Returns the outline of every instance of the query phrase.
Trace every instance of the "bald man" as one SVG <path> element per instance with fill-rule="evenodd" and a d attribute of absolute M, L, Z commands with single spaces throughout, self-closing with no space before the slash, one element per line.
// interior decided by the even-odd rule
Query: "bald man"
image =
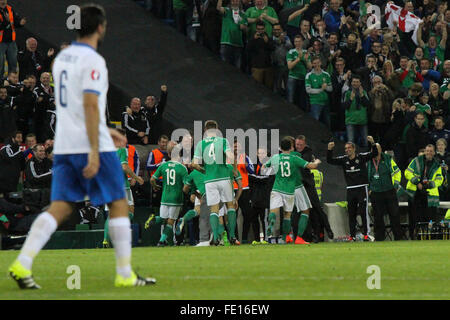
<path fill-rule="evenodd" d="M 149 122 L 142 108 L 140 98 L 135 97 L 130 100 L 130 106 L 127 111 L 123 113 L 122 122 L 122 127 L 125 128 L 128 141 L 129 144 L 140 144 L 145 145 L 149 143 L 148 138 L 150 130 Z"/>

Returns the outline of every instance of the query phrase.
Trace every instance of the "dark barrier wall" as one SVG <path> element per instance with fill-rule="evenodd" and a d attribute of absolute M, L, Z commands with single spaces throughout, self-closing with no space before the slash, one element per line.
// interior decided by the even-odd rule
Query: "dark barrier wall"
<path fill-rule="evenodd" d="M 205 48 L 178 34 L 175 30 L 156 19 L 131 0 L 96 0 L 95 2 L 104 6 L 108 16 L 107 36 L 99 51 L 105 57 L 109 71 L 109 79 L 113 87 L 124 94 L 116 96 L 119 101 L 110 101 L 110 110 L 113 120 L 120 120 L 120 116 L 125 99 L 134 96 L 143 98 L 150 94 L 158 96 L 161 84 L 167 84 L 169 92 L 168 104 L 164 116 L 166 122 L 165 131 L 171 126 L 192 129 L 194 120 L 217 119 L 221 128 L 264 129 L 280 129 L 280 136 L 287 134 L 294 135 L 305 134 L 316 155 L 325 163 L 326 143 L 330 137 L 330 133 L 323 125 L 301 112 L 297 108 L 230 66 L 222 62 Z M 27 17 L 27 28 L 37 35 L 56 47 L 63 41 L 71 41 L 76 34 L 66 28 L 66 21 L 69 16 L 66 11 L 70 5 L 86 3 L 88 1 L 60 0 L 24 0 L 10 2 L 20 15 Z M 324 201 L 335 201 L 345 199 L 345 189 L 341 169 L 322 164 L 320 168 L 325 174 Z M 337 148 L 343 151 L 343 147 L 338 144 Z"/>

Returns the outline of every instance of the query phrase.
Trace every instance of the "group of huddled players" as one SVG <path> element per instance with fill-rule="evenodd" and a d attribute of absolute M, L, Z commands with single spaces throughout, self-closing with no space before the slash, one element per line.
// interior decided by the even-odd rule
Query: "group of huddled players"
<path fill-rule="evenodd" d="M 151 214 L 144 227 L 148 228 L 153 225 L 163 225 L 158 246 L 168 245 L 168 239 L 173 238 L 173 232 L 179 235 L 188 221 L 200 215 L 202 205 L 207 205 L 209 212 L 209 218 L 211 233 L 211 244 L 216 245 L 225 244 L 240 245 L 236 235 L 237 213 L 237 199 L 242 191 L 241 175 L 237 167 L 237 161 L 227 139 L 218 134 L 219 128 L 217 122 L 213 120 L 207 120 L 204 127 L 204 139 L 197 144 L 191 166 L 193 170 L 189 174 L 181 159 L 182 147 L 176 144 L 169 144 L 167 150 L 170 160 L 162 163 L 149 179 L 154 190 L 162 190 L 161 204 L 159 215 Z M 300 168 L 316 169 L 321 162 L 318 158 L 312 162 L 308 162 L 302 159 L 300 154 L 294 151 L 295 140 L 291 137 L 284 137 L 280 144 L 280 153 L 273 156 L 262 167 L 267 168 L 276 176 L 270 196 L 270 212 L 268 218 L 267 238 L 271 238 L 274 234 L 275 225 L 282 206 L 284 213 L 281 230 L 284 243 L 309 244 L 301 238 L 308 224 L 311 204 L 302 182 Z M 194 209 L 188 211 L 183 217 L 178 218 L 184 202 L 184 194 L 191 193 L 195 195 Z M 301 215 L 298 225 L 297 236 L 295 240 L 290 236 L 291 230 L 291 214 L 295 205 Z M 238 187 L 235 195 L 233 186 L 234 181 Z M 162 187 L 156 182 L 162 177 Z"/>

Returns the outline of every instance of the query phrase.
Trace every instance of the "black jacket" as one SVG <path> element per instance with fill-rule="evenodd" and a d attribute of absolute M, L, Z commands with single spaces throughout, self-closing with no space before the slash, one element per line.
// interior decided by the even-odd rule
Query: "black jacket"
<path fill-rule="evenodd" d="M 315 188 L 314 176 L 313 175 L 310 170 L 311 169 L 304 168 L 300 168 L 303 183 L 305 187 L 306 188 L 311 187 Z M 309 162 L 313 162 L 315 158 L 312 152 L 312 148 L 311 148 L 307 145 L 306 145 L 302 152 L 299 152 L 304 160 Z"/>
<path fill-rule="evenodd" d="M 252 68 L 268 68 L 272 66 L 271 56 L 274 49 L 273 40 L 269 38 L 267 44 L 262 37 L 257 39 L 253 38 L 248 42 L 248 47 L 247 47 L 249 54 L 250 60 L 250 64 Z"/>
<path fill-rule="evenodd" d="M 50 56 L 50 58 L 46 55 L 41 54 L 40 52 L 36 50 L 33 58 L 33 53 L 27 50 L 19 51 L 17 58 L 18 60 L 20 73 L 19 76 L 19 80 L 21 81 L 28 75 L 34 75 L 39 80 L 41 73 L 50 70 L 50 64 L 52 60 Z"/>
<path fill-rule="evenodd" d="M 51 188 L 52 170 L 52 161 L 46 158 L 40 161 L 34 156 L 26 163 L 25 176 L 25 182 L 24 186 L 27 188 L 36 189 Z"/>
<path fill-rule="evenodd" d="M 355 158 L 351 159 L 346 155 L 340 156 L 333 159 L 333 150 L 328 150 L 327 155 L 327 163 L 334 165 L 338 165 L 342 167 L 344 171 L 344 175 L 347 185 L 347 189 L 357 187 L 368 185 L 367 162 L 374 158 L 378 156 L 378 151 L 375 144 L 373 144 L 371 152 L 361 153 L 356 154 Z"/>
<path fill-rule="evenodd" d="M 31 90 L 26 87 L 24 87 L 24 88 L 20 95 L 18 96 L 14 99 L 14 103 L 17 107 L 17 115 L 18 119 L 25 120 L 32 119 L 36 108 L 37 99 L 37 95 Z"/>
<path fill-rule="evenodd" d="M 16 112 L 13 108 L 13 99 L 7 96 L 6 100 L 0 100 L 0 142 L 2 142 L 9 137 L 17 130 L 16 125 Z"/>
<path fill-rule="evenodd" d="M 414 121 L 413 123 L 407 131 L 406 136 L 406 150 L 408 158 L 413 158 L 417 156 L 419 150 L 426 147 L 429 142 L 429 138 L 428 129 L 423 125 L 420 129 Z"/>
<path fill-rule="evenodd" d="M 21 171 L 23 171 L 25 167 L 25 159 L 22 151 L 19 150 L 19 145 L 15 143 L 10 142 L 4 146 L 0 150 L 0 193 L 5 193 L 17 191 L 17 187 L 19 180 Z"/>
<path fill-rule="evenodd" d="M 159 135 L 163 132 L 162 119 L 163 114 L 167 103 L 168 92 L 161 91 L 160 96 L 159 102 L 156 103 L 154 107 L 150 109 L 144 106 L 141 110 L 144 112 L 149 123 L 150 132 L 149 135 L 149 142 L 152 143 L 157 142 Z"/>
<path fill-rule="evenodd" d="M 269 208 L 270 204 L 270 195 L 275 178 L 275 175 L 262 175 L 260 171 L 262 164 L 258 161 L 256 167 L 256 174 L 248 174 L 249 182 L 249 186 L 251 194 L 251 201 L 252 207 L 259 208 Z"/>
<path fill-rule="evenodd" d="M 148 120 L 145 114 L 142 109 L 138 112 L 134 112 L 130 115 L 124 111 L 122 121 L 122 127 L 125 128 L 128 141 L 129 144 L 137 144 L 141 143 L 142 138 L 138 136 L 138 132 L 144 132 L 146 136 L 149 134 L 150 128 Z"/>

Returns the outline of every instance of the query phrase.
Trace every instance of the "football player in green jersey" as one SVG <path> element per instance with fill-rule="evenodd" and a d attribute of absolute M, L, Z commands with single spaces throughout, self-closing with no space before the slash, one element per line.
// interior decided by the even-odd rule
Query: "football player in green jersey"
<path fill-rule="evenodd" d="M 229 177 L 229 171 L 227 167 L 227 163 L 232 163 L 235 173 L 237 170 L 233 152 L 230 148 L 229 142 L 225 139 L 217 136 L 218 128 L 217 122 L 213 120 L 208 120 L 205 124 L 205 138 L 196 145 L 192 167 L 202 172 L 205 172 L 205 187 L 207 204 L 210 208 L 210 223 L 216 245 L 219 241 L 219 206 L 221 202 L 226 204 L 228 209 L 228 218 L 231 224 L 235 223 L 236 219 L 236 212 L 233 205 L 233 186 Z M 231 239 L 232 242 L 236 241 L 236 236 Z"/>
<path fill-rule="evenodd" d="M 124 175 L 125 175 L 125 183 L 124 187 L 128 204 L 129 210 L 129 216 L 131 222 L 134 215 L 134 201 L 128 177 L 129 176 L 141 185 L 143 185 L 144 181 L 142 177 L 137 176 L 129 166 L 128 163 L 128 153 L 126 143 L 117 150 L 117 154 L 121 163 Z M 104 233 L 103 248 L 110 248 L 109 227 L 109 215 L 105 221 L 104 228 Z M 126 132 L 122 129 L 116 129 L 122 136 L 126 137 Z M 108 205 L 105 205 L 105 210 Z"/>
<path fill-rule="evenodd" d="M 294 146 L 290 137 L 285 137 L 281 142 L 280 146 L 283 153 L 274 155 L 263 167 L 274 167 L 276 174 L 275 181 L 272 190 L 270 200 L 270 208 L 268 232 L 268 237 L 272 236 L 273 230 L 277 215 L 279 215 L 279 208 L 283 206 L 284 212 L 284 217 L 282 225 L 282 230 L 283 240 L 285 240 L 287 235 L 291 229 L 291 223 L 290 219 L 295 201 L 295 191 L 298 186 L 298 176 L 300 173 L 299 168 L 316 169 L 321 162 L 318 158 L 312 162 L 308 162 L 297 156 L 290 154 L 293 150 Z M 304 230 L 299 230 L 298 236 L 295 243 L 298 244 L 309 244 L 301 238 Z M 308 212 L 308 209 L 302 211 Z M 305 206 L 307 204 L 305 199 Z"/>
<path fill-rule="evenodd" d="M 164 226 L 158 246 L 164 246 L 168 244 L 167 239 L 171 239 L 173 236 L 173 231 L 174 223 L 177 219 L 183 204 L 184 199 L 183 188 L 185 178 L 188 176 L 188 171 L 186 167 L 179 162 L 181 149 L 178 145 L 174 146 L 169 144 L 168 153 L 172 160 L 167 161 L 160 165 L 151 178 L 150 181 L 154 189 L 160 189 L 156 182 L 157 177 L 163 176 L 162 196 L 160 210 L 160 215 L 150 220 L 150 225 L 157 223 L 162 223 Z"/>

